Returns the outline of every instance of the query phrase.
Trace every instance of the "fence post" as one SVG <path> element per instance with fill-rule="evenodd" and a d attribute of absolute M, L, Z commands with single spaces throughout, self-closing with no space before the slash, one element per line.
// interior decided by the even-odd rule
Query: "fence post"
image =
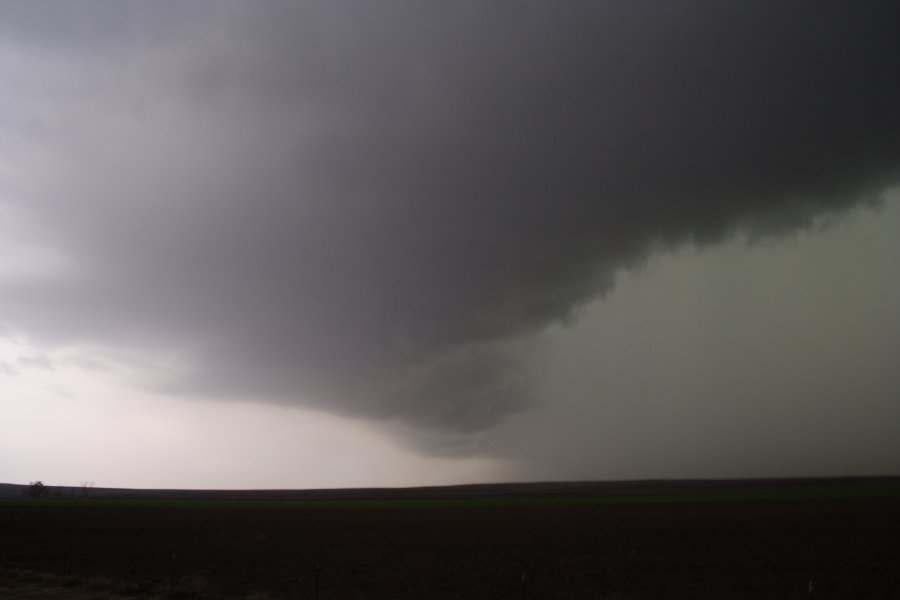
<path fill-rule="evenodd" d="M 169 595 L 173 594 L 174 590 L 175 578 L 175 567 L 176 555 L 177 554 L 173 553 L 170 558 L 169 573 Z"/>
<path fill-rule="evenodd" d="M 315 600 L 319 600 L 320 580 L 320 571 L 321 569 L 319 561 L 318 563 L 317 561 L 315 569 L 315 597 L 314 595 Z"/>

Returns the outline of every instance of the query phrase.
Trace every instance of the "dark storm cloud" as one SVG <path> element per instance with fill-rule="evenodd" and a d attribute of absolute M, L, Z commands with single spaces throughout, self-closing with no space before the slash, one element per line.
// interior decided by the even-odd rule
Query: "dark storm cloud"
<path fill-rule="evenodd" d="M 4 45 L 19 52 L 2 67 L 19 85 L 1 126 L 16 133 L 22 155 L 5 198 L 30 214 L 48 242 L 69 257 L 72 273 L 64 278 L 1 284 L 3 319 L 21 329 L 53 338 L 168 349 L 189 362 L 191 368 L 168 387 L 178 391 L 302 403 L 356 416 L 396 419 L 448 432 L 477 431 L 500 421 L 529 402 L 528 366 L 537 350 L 528 346 L 534 334 L 610 288 L 616 270 L 638 263 L 652 250 L 687 241 L 710 244 L 739 229 L 765 235 L 804 226 L 815 215 L 871 199 L 900 178 L 900 87 L 896 71 L 900 9 L 896 2 L 847 2 L 293 3 L 197 4 L 191 12 L 172 4 L 12 3 L 3 6 Z"/>

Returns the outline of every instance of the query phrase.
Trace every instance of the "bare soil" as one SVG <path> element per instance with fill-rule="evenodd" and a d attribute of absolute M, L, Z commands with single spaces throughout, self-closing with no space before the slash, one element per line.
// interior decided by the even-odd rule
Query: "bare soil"
<path fill-rule="evenodd" d="M 112 582 L 108 594 L 82 597 L 136 598 L 179 597 L 183 598 L 424 599 L 629 599 L 900 598 L 900 500 L 895 497 L 855 498 L 520 507 L 404 508 L 207 508 L 96 506 L 40 506 L 0 504 L 0 575 L 0 598 L 28 598 L 23 585 L 68 585 L 74 599 L 79 588 L 89 589 L 90 579 Z M 19 582 L 9 573 L 43 573 L 53 581 Z"/>

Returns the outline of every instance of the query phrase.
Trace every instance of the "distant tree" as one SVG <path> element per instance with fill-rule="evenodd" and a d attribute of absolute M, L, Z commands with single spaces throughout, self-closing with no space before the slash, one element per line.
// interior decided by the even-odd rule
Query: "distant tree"
<path fill-rule="evenodd" d="M 41 498 L 47 496 L 49 492 L 48 488 L 40 481 L 34 481 L 29 484 L 28 488 L 26 488 L 26 495 L 27 495 L 33 498 Z"/>
<path fill-rule="evenodd" d="M 81 481 L 80 485 L 82 497 L 89 497 L 94 486 L 94 481 Z"/>

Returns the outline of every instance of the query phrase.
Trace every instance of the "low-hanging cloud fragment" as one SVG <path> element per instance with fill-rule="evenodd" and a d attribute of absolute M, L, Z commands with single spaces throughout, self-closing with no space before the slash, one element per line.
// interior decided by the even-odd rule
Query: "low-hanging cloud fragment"
<path fill-rule="evenodd" d="M 194 2 L 191 9 L 170 4 L 79 2 L 73 10 L 51 2 L 6 3 L 0 10 L 2 145 L 2 202 L 25 214 L 32 225 L 19 244 L 66 256 L 69 271 L 51 278 L 0 279 L 0 309 L 6 326 L 59 342 L 80 341 L 179 353 L 187 365 L 169 389 L 187 393 L 303 404 L 346 415 L 393 420 L 452 434 L 484 430 L 529 404 L 533 335 L 609 289 L 616 271 L 639 262 L 652 250 L 688 241 L 712 244 L 740 228 L 762 236 L 802 227 L 817 215 L 871 200 L 900 180 L 899 6 L 893 2 L 737 3 L 273 2 L 257 4 Z"/>

